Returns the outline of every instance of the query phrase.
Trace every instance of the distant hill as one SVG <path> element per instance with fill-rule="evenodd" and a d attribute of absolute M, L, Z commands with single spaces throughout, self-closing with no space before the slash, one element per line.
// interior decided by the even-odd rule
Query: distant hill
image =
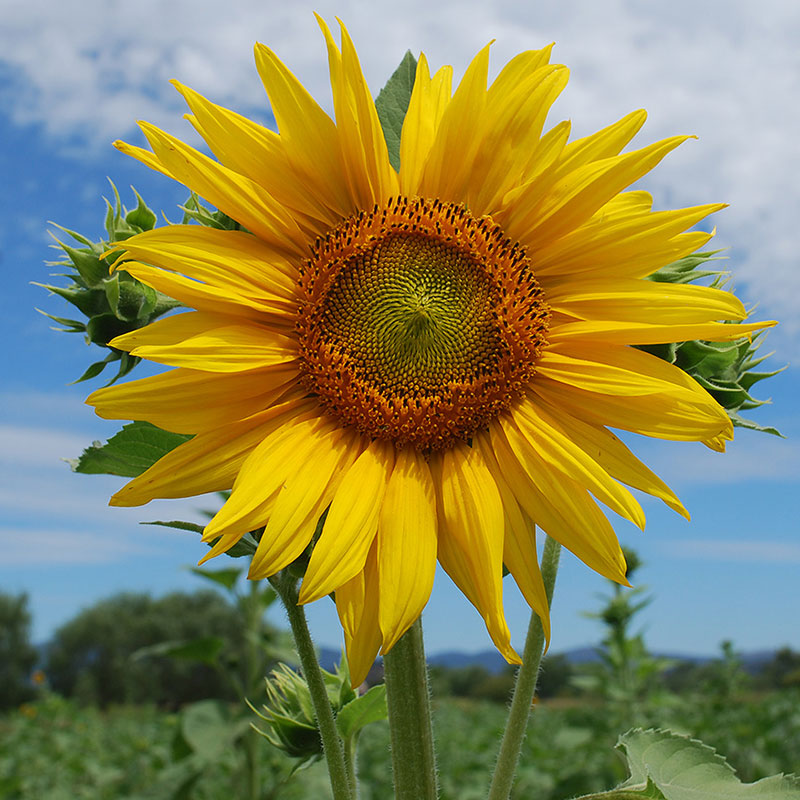
<path fill-rule="evenodd" d="M 428 656 L 428 663 L 432 666 L 441 666 L 454 669 L 480 665 L 493 674 L 501 673 L 508 665 L 501 655 L 495 650 L 486 650 L 475 653 L 467 653 L 459 651 L 447 651 Z M 765 650 L 739 654 L 745 670 L 750 673 L 757 673 L 763 665 L 775 656 L 776 650 Z M 570 663 L 576 665 L 598 661 L 597 646 L 585 646 L 560 652 L 553 655 L 564 655 Z M 715 657 L 710 657 L 671 653 L 653 653 L 654 656 L 666 658 L 674 661 L 701 664 L 713 661 Z M 320 651 L 320 663 L 323 668 L 332 671 L 341 657 L 340 651 L 323 647 Z"/>

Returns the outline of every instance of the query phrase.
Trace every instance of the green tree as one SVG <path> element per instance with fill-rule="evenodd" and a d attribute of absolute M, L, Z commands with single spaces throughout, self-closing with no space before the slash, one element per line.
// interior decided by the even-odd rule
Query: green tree
<path fill-rule="evenodd" d="M 207 663 L 199 663 L 189 658 L 176 659 L 164 655 L 135 660 L 134 654 L 141 649 L 167 641 L 185 641 L 218 639 L 220 653 L 236 654 L 243 652 L 244 628 L 239 612 L 216 591 L 200 591 L 189 594 L 177 592 L 155 599 L 144 593 L 123 593 L 98 602 L 58 629 L 48 649 L 46 670 L 52 687 L 63 694 L 96 704 L 153 702 L 175 706 L 208 697 L 234 699 L 234 689 L 221 681 L 216 671 Z"/>
<path fill-rule="evenodd" d="M 0 593 L 0 710 L 16 706 L 32 697 L 33 691 L 30 682 L 30 676 L 37 660 L 37 651 L 29 641 L 31 618 L 27 606 L 27 594 L 13 595 Z"/>

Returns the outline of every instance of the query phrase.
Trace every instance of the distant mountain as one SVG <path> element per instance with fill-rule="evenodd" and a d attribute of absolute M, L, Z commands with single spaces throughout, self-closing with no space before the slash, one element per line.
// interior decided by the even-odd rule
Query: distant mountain
<path fill-rule="evenodd" d="M 481 666 L 494 675 L 501 672 L 509 665 L 496 650 L 486 650 L 475 653 L 467 653 L 459 651 L 447 651 L 428 656 L 429 665 L 455 669 L 473 666 Z M 764 664 L 775 656 L 776 650 L 764 650 L 739 654 L 745 670 L 752 674 L 758 672 Z M 564 655 L 570 664 L 577 665 L 598 661 L 598 648 L 594 646 L 583 646 L 552 655 Z M 653 653 L 654 656 L 665 658 L 678 662 L 689 662 L 695 664 L 703 664 L 712 661 L 717 657 L 698 656 L 672 653 Z M 320 663 L 324 669 L 332 671 L 341 658 L 340 651 L 330 648 L 321 648 L 320 653 Z"/>

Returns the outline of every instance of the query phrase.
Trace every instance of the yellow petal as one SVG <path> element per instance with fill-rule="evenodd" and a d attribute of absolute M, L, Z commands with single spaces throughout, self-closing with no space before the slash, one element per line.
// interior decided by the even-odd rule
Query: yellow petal
<path fill-rule="evenodd" d="M 357 455 L 358 438 L 338 428 L 316 442 L 313 451 L 313 461 L 295 462 L 296 468 L 285 479 L 270 511 L 269 519 L 251 563 L 248 575 L 249 579 L 258 579 L 270 576 L 289 564 L 301 555 L 311 540 L 319 518 L 334 496 L 342 475 L 351 466 Z"/>
<path fill-rule="evenodd" d="M 445 570 L 482 615 L 493 642 L 509 663 L 520 663 L 519 657 L 512 647 L 502 605 L 502 564 L 505 521 L 501 497 L 491 473 L 477 448 L 458 444 L 446 450 L 439 457 L 441 508 L 439 539 L 439 560 Z"/>
<path fill-rule="evenodd" d="M 501 496 L 505 519 L 505 530 L 503 554 L 503 562 L 513 577 L 525 599 L 541 620 L 546 641 L 549 643 L 551 632 L 549 606 L 538 561 L 535 531 L 535 526 L 529 516 L 523 511 L 506 481 L 491 446 L 491 442 L 487 434 L 481 432 L 473 440 L 479 448 L 492 474 Z"/>
<path fill-rule="evenodd" d="M 255 47 L 256 65 L 269 98 L 287 158 L 294 171 L 316 196 L 322 197 L 342 219 L 358 210 L 355 200 L 350 193 L 341 157 L 338 132 L 334 123 L 291 72 L 270 49 L 258 43 Z"/>
<path fill-rule="evenodd" d="M 345 645 L 350 672 L 352 687 L 357 687 L 363 683 L 380 649 L 382 640 L 378 620 L 378 592 L 377 545 L 373 543 L 365 563 L 363 570 L 337 589 L 335 597 L 337 610 L 345 635 Z"/>
<path fill-rule="evenodd" d="M 273 248 L 251 234 L 239 231 L 226 231 L 195 225 L 169 225 L 141 233 L 124 241 L 122 255 L 115 265 L 123 263 L 127 259 L 139 260 L 155 266 L 181 273 L 191 278 L 225 289 L 230 292 L 255 298 L 270 299 L 276 296 L 290 301 L 296 297 L 297 268 Z"/>
<path fill-rule="evenodd" d="M 139 476 L 127 484 L 111 498 L 110 504 L 116 506 L 138 506 L 157 498 L 170 498 L 187 497 L 231 488 L 242 465 L 256 446 L 273 432 L 297 419 L 301 419 L 310 414 L 316 406 L 316 401 L 299 396 L 246 419 L 199 434 L 170 452 Z"/>
<path fill-rule="evenodd" d="M 390 477 L 380 513 L 377 538 L 379 582 L 379 622 L 383 637 L 383 652 L 387 652 L 420 615 L 429 598 L 433 585 L 437 553 L 437 517 L 434 487 L 428 464 L 415 448 L 407 447 L 397 452 L 395 465 Z"/>
<path fill-rule="evenodd" d="M 567 323 L 551 330 L 548 337 L 551 344 L 584 341 L 613 345 L 646 344 L 656 344 L 687 341 L 691 340 L 728 341 L 745 338 L 753 333 L 776 325 L 777 321 L 765 321 L 753 323 L 729 324 L 714 322 L 682 324 L 650 324 L 642 322 L 593 320 Z"/>
<path fill-rule="evenodd" d="M 452 98 L 445 108 L 426 162 L 420 182 L 419 194 L 448 201 L 463 202 L 465 191 L 470 182 L 470 169 L 480 143 L 486 95 L 489 49 L 488 44 L 473 59 Z"/>
<path fill-rule="evenodd" d="M 357 574 L 363 567 L 377 530 L 380 509 L 394 461 L 393 447 L 382 440 L 374 440 L 360 455 L 343 477 L 330 507 L 323 530 L 314 548 L 303 582 L 300 594 L 300 603 L 311 602 L 330 593 Z"/>
<path fill-rule="evenodd" d="M 709 287 L 629 279 L 609 279 L 567 282 L 547 292 L 547 301 L 551 309 L 582 319 L 650 323 L 654 320 L 666 325 L 704 323 L 724 319 L 746 319 L 747 313 L 741 301 L 732 293 Z"/>
<path fill-rule="evenodd" d="M 586 490 L 566 476 L 553 476 L 546 470 L 532 477 L 520 459 L 524 459 L 524 443 L 513 427 L 505 428 L 496 424 L 490 430 L 492 447 L 503 475 L 519 503 L 534 522 L 593 569 L 611 580 L 627 585 L 624 557 L 613 529 Z"/>
<path fill-rule="evenodd" d="M 276 497 L 288 478 L 294 475 L 316 449 L 328 447 L 328 437 L 337 427 L 334 422 L 317 412 L 297 416 L 285 422 L 281 428 L 274 429 L 254 447 L 240 468 L 228 500 L 207 525 L 202 536 L 204 541 L 211 541 L 224 534 L 234 533 L 242 535 L 265 525 L 268 519 Z"/>
<path fill-rule="evenodd" d="M 230 216 L 279 251 L 290 256 L 303 256 L 307 254 L 308 243 L 291 214 L 264 189 L 253 181 L 227 168 L 152 125 L 142 122 L 140 126 L 158 159 L 173 177 L 206 199 L 214 206 Z"/>
<path fill-rule="evenodd" d="M 176 81 L 172 81 L 193 112 L 189 119 L 222 164 L 250 178 L 269 191 L 276 200 L 292 210 L 301 227 L 309 228 L 309 222 L 316 221 L 310 228 L 317 235 L 339 222 L 340 216 L 326 204 L 325 198 L 312 191 L 291 168 L 279 135 L 245 117 L 209 101 L 200 94 Z"/>
<path fill-rule="evenodd" d="M 419 194 L 419 185 L 429 153 L 435 139 L 442 117 L 451 97 L 452 67 L 442 67 L 430 78 L 427 60 L 424 54 L 420 54 L 414 85 L 408 108 L 401 131 L 400 156 L 400 190 L 403 195 L 412 196 Z"/>
<path fill-rule="evenodd" d="M 267 409 L 296 382 L 298 374 L 296 364 L 288 363 L 272 367 L 237 373 L 211 373 L 181 368 L 143 379 L 99 389 L 87 398 L 87 404 L 94 406 L 97 414 L 104 419 L 144 420 L 169 431 L 192 434 L 222 426 Z"/>
<path fill-rule="evenodd" d="M 297 356 L 296 343 L 289 338 L 256 324 L 237 324 L 237 318 L 203 312 L 190 312 L 161 319 L 144 327 L 113 339 L 109 345 L 138 356 L 171 366 L 186 367 L 209 372 L 235 372 L 280 364 L 294 360 Z"/>
<path fill-rule="evenodd" d="M 528 402 L 543 405 L 549 410 L 551 417 L 571 440 L 594 458 L 610 475 L 628 485 L 661 499 L 667 506 L 688 519 L 689 514 L 669 487 L 638 459 L 630 451 L 619 438 L 606 428 L 579 419 L 569 414 L 562 408 L 557 408 L 545 402 L 541 397 L 535 395 L 527 398 Z"/>
<path fill-rule="evenodd" d="M 316 15 L 327 44 L 336 123 L 346 175 L 359 208 L 368 209 L 376 203 L 382 203 L 398 193 L 397 175 L 390 164 L 386 142 L 372 97 L 363 75 L 354 45 L 344 25 L 339 20 L 342 40 L 342 51 L 338 49 L 327 25 L 320 16 Z"/>
<path fill-rule="evenodd" d="M 503 415 L 498 421 L 508 436 L 508 429 L 513 426 L 521 436 L 517 439 L 519 446 L 515 452 L 521 464 L 533 478 L 544 472 L 561 473 L 591 492 L 594 496 L 618 514 L 644 530 L 645 516 L 641 507 L 628 490 L 615 481 L 597 462 L 576 445 L 557 426 L 557 418 L 553 418 L 543 409 L 538 408 L 533 404 L 522 401 L 507 415 Z"/>

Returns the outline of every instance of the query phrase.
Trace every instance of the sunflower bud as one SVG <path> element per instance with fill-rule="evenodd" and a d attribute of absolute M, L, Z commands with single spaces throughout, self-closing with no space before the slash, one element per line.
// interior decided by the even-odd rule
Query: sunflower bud
<path fill-rule="evenodd" d="M 78 309 L 87 319 L 83 321 L 45 314 L 63 327 L 62 331 L 83 333 L 88 344 L 94 344 L 110 350 L 105 359 L 91 364 L 76 382 L 97 377 L 109 363 L 119 362 L 119 368 L 111 383 L 128 373 L 139 362 L 138 358 L 108 346 L 108 342 L 118 335 L 143 327 L 159 316 L 181 304 L 176 301 L 143 284 L 126 273 L 110 273 L 111 266 L 122 251 L 107 252 L 111 246 L 155 226 L 156 216 L 135 191 L 137 207 L 129 211 L 122 206 L 116 187 L 112 183 L 115 199 L 113 207 L 108 201 L 105 220 L 106 238 L 96 243 L 78 233 L 57 225 L 81 247 L 73 246 L 56 239 L 57 245 L 66 257 L 61 261 L 49 262 L 49 266 L 66 267 L 69 271 L 62 276 L 72 279 L 72 283 L 66 287 L 43 284 L 37 284 L 66 300 Z"/>
<path fill-rule="evenodd" d="M 266 730 L 255 729 L 275 746 L 294 758 L 306 760 L 322 757 L 322 743 L 315 717 L 309 688 L 304 678 L 285 664 L 280 664 L 266 681 L 267 703 L 262 707 L 264 714 L 252 708 L 266 724 Z M 332 673 L 322 670 L 329 700 L 335 715 L 346 705 L 357 698 L 357 694 L 350 686 L 349 670 L 344 662 Z"/>

